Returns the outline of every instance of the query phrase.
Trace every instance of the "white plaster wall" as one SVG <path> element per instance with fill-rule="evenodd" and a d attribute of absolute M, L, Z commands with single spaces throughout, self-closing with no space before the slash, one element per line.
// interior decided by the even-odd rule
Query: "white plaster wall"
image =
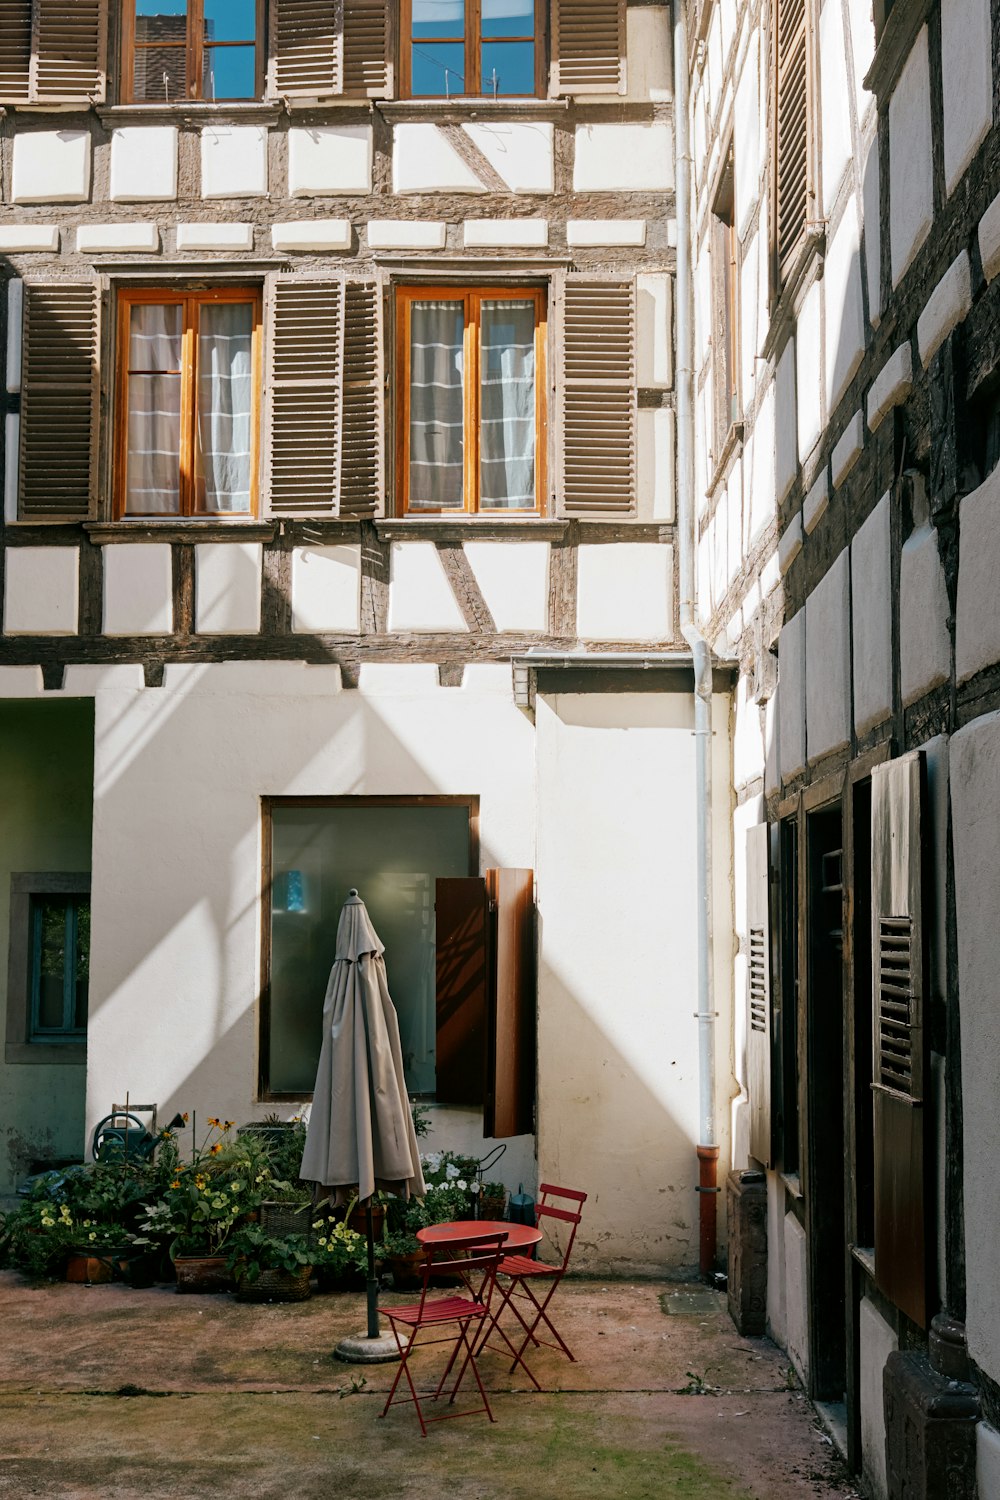
<path fill-rule="evenodd" d="M 110 194 L 113 201 L 168 201 L 177 197 L 177 166 L 178 132 L 176 125 L 161 126 L 131 126 L 118 128 L 112 132 L 111 147 Z"/>
<path fill-rule="evenodd" d="M 642 388 L 669 388 L 673 377 L 672 354 L 672 279 L 665 273 L 643 273 L 636 276 L 636 382 Z"/>
<path fill-rule="evenodd" d="M 641 520 L 673 521 L 674 516 L 675 428 L 673 408 L 656 408 L 640 408 L 636 415 L 636 469 L 637 513 Z"/>
<path fill-rule="evenodd" d="M 434 543 L 429 541 L 392 543 L 390 557 L 389 631 L 467 631 L 465 620 Z"/>
<path fill-rule="evenodd" d="M 581 638 L 595 640 L 662 641 L 673 637 L 673 550 L 671 546 L 652 543 L 583 545 L 578 552 L 578 585 L 577 630 Z"/>
<path fill-rule="evenodd" d="M 803 300 L 796 326 L 795 348 L 797 403 L 797 450 L 799 462 L 803 463 L 820 437 L 822 426 L 822 406 L 823 388 L 816 374 L 822 367 L 822 345 L 821 324 L 825 279 L 820 279 L 813 283 Z"/>
<path fill-rule="evenodd" d="M 397 124 L 393 130 L 393 192 L 398 193 L 445 191 L 469 193 L 484 193 L 488 191 L 435 124 L 428 123 Z"/>
<path fill-rule="evenodd" d="M 620 1272 L 677 1270 L 697 1263 L 697 1030 L 694 1019 L 696 975 L 694 886 L 689 874 L 694 854 L 693 707 L 690 695 L 541 695 L 536 705 L 538 785 L 539 1053 L 538 1157 L 540 1178 L 582 1185 L 592 1192 L 573 1258 L 579 1270 L 615 1265 Z M 730 995 L 728 982 L 718 987 L 720 1050 L 719 1127 L 726 1160 L 728 1133 Z M 725 699 L 716 720 L 716 784 L 724 807 L 727 748 Z M 716 853 L 721 869 L 720 910 L 728 912 L 728 838 Z M 731 965 L 731 934 L 724 930 L 727 970 Z"/>
<path fill-rule="evenodd" d="M 979 1422 L 976 1429 L 977 1449 L 977 1462 L 976 1473 L 980 1500 L 997 1500 L 1000 1495 L 1000 1433 L 987 1422 Z"/>
<path fill-rule="evenodd" d="M 575 192 L 671 191 L 673 185 L 673 156 L 671 127 L 665 121 L 649 124 L 600 124 L 578 125 L 575 132 L 575 154 L 573 186 Z"/>
<path fill-rule="evenodd" d="M 203 198 L 261 197 L 267 194 L 267 127 L 260 125 L 230 126 L 212 124 L 203 128 L 201 134 L 201 192 Z"/>
<path fill-rule="evenodd" d="M 1000 861 L 997 857 L 996 829 L 1000 824 L 1000 713 L 976 719 L 953 735 L 950 747 L 952 814 L 958 949 L 963 1115 L 966 1274 L 967 1280 L 966 1331 L 970 1356 L 995 1381 L 1000 1379 L 1000 1238 L 997 1234 L 995 1193 L 985 1187 L 996 1182 L 996 1161 L 1000 1152 L 1000 1115 L 997 1110 L 997 1079 L 1000 1075 L 1000 1009 L 996 1002 L 996 976 L 999 962 L 997 913 L 1000 908 Z"/>
<path fill-rule="evenodd" d="M 672 98 L 672 57 L 670 8 L 661 4 L 633 8 L 626 11 L 626 46 L 627 52 L 626 99 L 635 102 L 663 102 Z M 606 102 L 608 95 L 595 96 Z"/>
<path fill-rule="evenodd" d="M 505 120 L 486 123 L 480 122 L 464 124 L 462 128 L 469 138 L 514 193 L 551 193 L 554 187 L 553 128 L 552 123 L 540 122 L 525 123 Z"/>
<path fill-rule="evenodd" d="M 855 206 L 852 200 L 847 206 L 841 221 L 828 246 L 824 269 L 825 303 L 825 372 L 827 411 L 833 412 L 858 368 L 864 353 L 864 324 L 859 226 Z"/>
<path fill-rule="evenodd" d="M 75 635 L 78 630 L 79 595 L 79 549 L 75 547 L 51 546 L 6 548 L 5 561 L 6 574 L 4 591 L 3 630 L 6 635 L 29 634 Z"/>
<path fill-rule="evenodd" d="M 952 192 L 990 128 L 993 116 L 993 46 L 990 0 L 948 0 L 941 8 L 941 35 L 944 124 L 944 165 L 947 192 Z"/>
<path fill-rule="evenodd" d="M 956 674 L 961 681 L 1000 658 L 1000 612 L 996 607 L 996 582 L 1000 568 L 1000 528 L 997 523 L 1000 512 L 1000 464 L 979 488 L 962 499 L 960 514 L 960 556 L 956 632 Z"/>
<path fill-rule="evenodd" d="M 195 548 L 195 619 L 197 632 L 207 634 L 254 633 L 260 630 L 262 545 L 254 542 L 199 543 Z"/>
<path fill-rule="evenodd" d="M 914 530 L 901 549 L 900 568 L 900 660 L 902 697 L 906 705 L 926 692 L 948 680 L 951 667 L 951 647 L 948 626 L 949 604 L 936 531 L 929 523 Z"/>
<path fill-rule="evenodd" d="M 808 1287 L 807 1266 L 807 1246 L 805 1230 L 793 1213 L 786 1213 L 783 1226 L 785 1272 L 785 1315 L 786 1349 L 793 1364 L 803 1383 L 808 1385 L 809 1371 L 808 1321 L 807 1291 Z"/>
<path fill-rule="evenodd" d="M 822 149 L 821 172 L 824 213 L 829 218 L 850 158 L 852 149 L 849 83 L 847 75 L 842 0 L 824 0 L 819 16 L 819 39 Z"/>
<path fill-rule="evenodd" d="M 882 236 L 880 216 L 880 170 L 877 132 L 872 132 L 864 150 L 864 160 L 862 170 L 862 195 L 865 262 L 868 294 L 869 318 L 873 326 L 877 326 L 881 318 L 881 270 Z"/>
<path fill-rule="evenodd" d="M 294 633 L 341 632 L 356 633 L 360 627 L 361 550 L 359 545 L 292 548 L 292 629 Z"/>
<path fill-rule="evenodd" d="M 930 91 L 928 36 L 926 24 L 919 33 L 889 102 L 890 166 L 890 249 L 892 284 L 897 285 L 929 231 L 933 216 Z"/>
<path fill-rule="evenodd" d="M 856 732 L 861 736 L 890 713 L 892 701 L 890 547 L 890 496 L 886 494 L 858 532 L 851 544 L 854 717 Z"/>
<path fill-rule="evenodd" d="M 753 451 L 751 468 L 752 478 L 748 511 L 749 525 L 746 546 L 748 550 L 774 520 L 776 508 L 775 411 L 775 385 L 771 383 L 759 404 L 752 434 Z"/>
<path fill-rule="evenodd" d="M 313 125 L 308 127 L 291 127 L 288 132 L 288 192 L 291 197 L 338 194 L 361 194 L 371 192 L 373 149 L 373 133 L 370 125 Z"/>
<path fill-rule="evenodd" d="M 798 427 L 796 383 L 795 338 L 789 338 L 779 359 L 774 383 L 775 401 L 775 459 L 774 466 L 776 497 L 779 503 L 785 498 L 796 476 L 798 469 Z"/>
<path fill-rule="evenodd" d="M 850 624 L 848 551 L 845 547 L 806 601 L 806 688 L 808 756 L 811 763 L 848 742 L 850 735 Z"/>
<path fill-rule="evenodd" d="M 780 773 L 783 779 L 792 775 L 805 767 L 806 689 L 806 608 L 801 608 L 782 628 L 779 635 L 779 679 L 777 691 L 778 736 Z"/>
<path fill-rule="evenodd" d="M 269 1106 L 255 1103 L 257 998 L 259 993 L 260 799 L 261 795 L 480 794 L 482 865 L 534 866 L 534 732 L 511 698 L 509 667 L 473 672 L 462 689 L 437 688 L 436 669 L 394 667 L 367 691 L 342 693 L 338 669 L 292 662 L 248 663 L 167 667 L 162 689 L 109 688 L 96 694 L 93 937 L 87 1115 L 92 1124 L 124 1090 L 159 1103 L 162 1118 L 179 1108 L 243 1120 L 261 1116 Z"/>
<path fill-rule="evenodd" d="M 859 1343 L 862 1473 L 872 1500 L 888 1500 L 885 1443 L 886 1429 L 883 1396 L 883 1370 L 889 1354 L 898 1350 L 898 1338 L 868 1298 L 862 1298 L 859 1311 L 860 1336 Z"/>
<path fill-rule="evenodd" d="M 737 232 L 741 239 L 745 233 L 759 194 L 761 167 L 761 143 L 762 137 L 759 80 L 759 47 L 758 34 L 754 30 L 748 45 L 735 95 L 735 119 L 733 132 L 735 165 L 735 211 Z"/>
<path fill-rule="evenodd" d="M 173 613 L 172 578 L 172 553 L 169 544 L 130 544 L 106 546 L 103 551 L 104 598 L 103 603 L 103 630 L 106 635 L 133 635 L 169 633 L 172 629 Z"/>
<path fill-rule="evenodd" d="M 15 203 L 78 202 L 86 200 L 90 190 L 91 162 L 91 137 L 89 131 L 64 129 L 44 131 L 18 132 L 14 135 L 12 168 L 11 197 Z"/>
<path fill-rule="evenodd" d="M 499 631 L 545 632 L 548 627 L 548 588 L 550 545 L 546 542 L 469 541 L 464 544 L 464 551 L 488 608 Z"/>

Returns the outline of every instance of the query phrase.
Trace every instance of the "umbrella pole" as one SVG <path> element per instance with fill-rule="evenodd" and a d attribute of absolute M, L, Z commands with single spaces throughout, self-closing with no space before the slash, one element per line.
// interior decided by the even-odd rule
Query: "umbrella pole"
<path fill-rule="evenodd" d="M 365 1208 L 366 1222 L 368 1262 L 367 1297 L 367 1338 L 376 1339 L 380 1337 L 380 1330 L 378 1310 L 378 1283 L 375 1272 L 375 1258 L 372 1202 L 369 1197 Z"/>

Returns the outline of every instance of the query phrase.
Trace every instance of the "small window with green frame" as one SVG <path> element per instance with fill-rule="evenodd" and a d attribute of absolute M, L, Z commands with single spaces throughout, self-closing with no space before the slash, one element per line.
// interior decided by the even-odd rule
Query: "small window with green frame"
<path fill-rule="evenodd" d="M 63 1042 L 83 1039 L 86 1035 L 88 1004 L 90 946 L 90 896 L 82 893 L 35 893 L 30 897 L 29 976 L 30 1008 L 28 1038 L 29 1043 Z"/>

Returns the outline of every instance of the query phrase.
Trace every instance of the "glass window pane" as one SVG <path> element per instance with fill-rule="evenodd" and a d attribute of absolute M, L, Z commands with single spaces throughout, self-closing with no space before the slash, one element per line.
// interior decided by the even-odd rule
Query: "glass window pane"
<path fill-rule="evenodd" d="M 76 919 L 76 944 L 75 985 L 73 1026 L 80 1030 L 86 1030 L 88 1011 L 90 941 L 90 900 L 82 900 L 77 904 Z"/>
<path fill-rule="evenodd" d="M 129 344 L 129 371 L 176 371 L 180 369 L 183 325 L 183 309 L 180 303 L 170 304 L 135 304 L 130 311 Z"/>
<path fill-rule="evenodd" d="M 64 999 L 66 920 L 66 902 L 41 900 L 36 905 L 35 961 L 37 965 L 36 979 L 38 1000 L 37 1025 L 40 1030 L 60 1029 L 64 1026 Z"/>
<path fill-rule="evenodd" d="M 196 473 L 200 509 L 249 513 L 251 476 L 252 355 L 253 307 L 248 303 L 224 304 L 203 304 L 200 309 L 198 348 L 198 401 Z"/>
<path fill-rule="evenodd" d="M 129 375 L 128 404 L 126 512 L 132 514 L 177 514 L 180 507 L 179 473 L 180 435 L 181 380 L 179 375 Z"/>
<path fill-rule="evenodd" d="M 256 50 L 254 46 L 222 46 L 206 47 L 203 54 L 202 96 L 205 100 L 250 99 L 256 96 Z"/>
<path fill-rule="evenodd" d="M 481 34 L 483 38 L 523 37 L 534 37 L 535 19 L 534 0 L 481 0 Z"/>
<path fill-rule="evenodd" d="M 270 1053 L 270 1086 L 291 1093 L 313 1088 L 322 1034 L 323 1003 L 333 959 L 339 914 L 350 888 L 356 887 L 365 901 L 374 926 L 384 945 L 388 985 L 399 1019 L 406 1083 L 411 1092 L 430 1092 L 434 1089 L 436 1040 L 434 888 L 436 878 L 469 874 L 469 820 L 465 807 L 276 807 L 273 813 L 274 897 L 272 911 Z"/>
<path fill-rule="evenodd" d="M 187 0 L 136 0 L 133 94 L 137 102 L 169 102 L 184 99 L 187 91 L 186 52 Z"/>
<path fill-rule="evenodd" d="M 535 482 L 535 311 L 534 302 L 506 301 L 483 301 L 481 311 L 481 372 L 480 509 L 533 509 L 536 503 Z"/>
<path fill-rule="evenodd" d="M 505 42 L 491 41 L 482 43 L 482 58 L 481 63 L 482 83 L 481 92 L 485 97 L 516 96 L 532 96 L 535 91 L 534 42 Z"/>
<path fill-rule="evenodd" d="M 204 0 L 204 39 L 206 43 L 229 41 L 252 42 L 256 36 L 256 0 Z"/>
<path fill-rule="evenodd" d="M 414 301 L 411 305 L 410 343 L 409 508 L 463 509 L 464 439 L 464 304 L 459 301 Z"/>
<path fill-rule="evenodd" d="M 426 38 L 464 38 L 464 0 L 412 0 L 412 35 L 413 39 Z"/>
<path fill-rule="evenodd" d="M 414 42 L 412 46 L 412 93 L 415 97 L 426 96 L 454 97 L 465 93 L 464 64 L 464 43 Z"/>

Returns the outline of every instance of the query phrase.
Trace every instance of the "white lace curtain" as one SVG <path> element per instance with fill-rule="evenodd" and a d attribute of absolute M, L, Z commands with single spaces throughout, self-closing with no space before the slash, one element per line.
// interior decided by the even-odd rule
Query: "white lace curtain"
<path fill-rule="evenodd" d="M 460 301 L 414 301 L 411 307 L 409 458 L 409 509 L 463 509 L 464 438 L 464 304 Z"/>
<path fill-rule="evenodd" d="M 206 512 L 250 512 L 252 306 L 248 304 L 204 304 L 199 308 L 197 409 L 194 462 L 198 508 Z M 180 511 L 181 415 L 183 311 L 181 304 L 137 304 L 131 308 L 129 352 L 126 511 L 132 514 L 176 514 Z"/>

